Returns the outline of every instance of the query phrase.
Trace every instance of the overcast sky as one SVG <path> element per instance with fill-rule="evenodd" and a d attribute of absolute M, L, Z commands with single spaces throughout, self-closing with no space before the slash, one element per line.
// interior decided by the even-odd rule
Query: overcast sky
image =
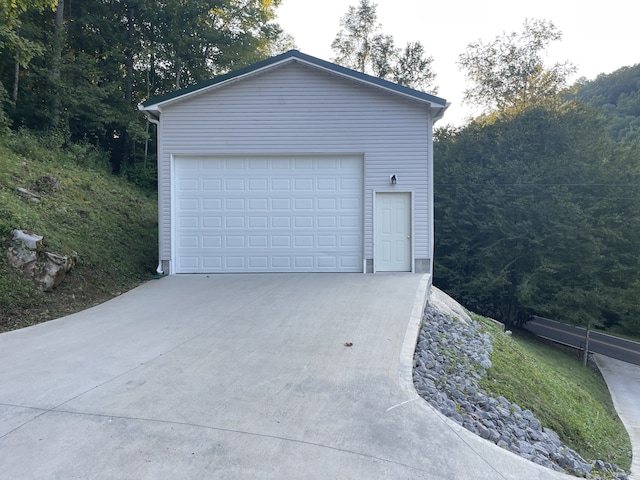
<path fill-rule="evenodd" d="M 548 53 L 549 63 L 568 60 L 579 68 L 572 81 L 583 76 L 591 80 L 601 73 L 609 73 L 621 67 L 640 63 L 640 3 L 635 0 L 612 0 L 597 3 L 572 0 L 532 0 L 525 2 L 514 0 L 498 0 L 472 1 L 442 0 L 434 3 L 421 0 L 377 0 L 378 19 L 382 26 L 382 32 L 394 36 L 397 46 L 403 46 L 408 41 L 422 41 L 428 54 L 434 57 L 433 67 L 437 75 L 438 95 L 453 103 L 441 123 L 459 124 L 474 111 L 462 103 L 462 94 L 465 87 L 465 78 L 456 63 L 468 44 L 479 39 L 489 41 L 506 32 L 521 31 L 525 19 L 550 19 L 563 34 L 562 40 L 553 44 Z M 304 53 L 330 61 L 334 56 L 330 46 L 340 28 L 339 21 L 350 5 L 356 6 L 360 0 L 283 0 L 277 11 L 279 24 L 295 39 L 298 49 Z"/>

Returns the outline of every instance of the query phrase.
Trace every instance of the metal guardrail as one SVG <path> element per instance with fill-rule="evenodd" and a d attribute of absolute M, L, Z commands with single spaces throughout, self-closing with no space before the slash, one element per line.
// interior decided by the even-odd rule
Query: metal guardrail
<path fill-rule="evenodd" d="M 541 337 L 579 350 L 584 352 L 585 346 L 586 334 L 587 330 L 584 328 L 573 326 L 542 317 L 536 317 L 531 321 L 526 323 L 524 328 Z M 638 365 L 640 365 L 640 343 L 606 334 L 595 330 L 589 330 L 589 353 L 596 353 L 600 354 Z"/>

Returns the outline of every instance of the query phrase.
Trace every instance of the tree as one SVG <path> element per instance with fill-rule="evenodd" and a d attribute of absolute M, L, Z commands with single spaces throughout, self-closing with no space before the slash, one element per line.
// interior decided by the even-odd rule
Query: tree
<path fill-rule="evenodd" d="M 458 63 L 472 86 L 465 91 L 464 100 L 485 108 L 498 111 L 519 110 L 545 102 L 556 100 L 561 92 L 566 88 L 568 77 L 575 72 L 575 68 L 570 62 L 556 63 L 550 67 L 545 66 L 543 54 L 550 43 L 561 40 L 562 35 L 552 22 L 543 20 L 532 20 L 524 22 L 524 30 L 520 33 L 514 32 L 497 36 L 493 41 L 486 43 L 479 40 L 468 45 L 466 52 L 460 55 Z"/>
<path fill-rule="evenodd" d="M 394 37 L 380 33 L 381 26 L 377 21 L 377 4 L 372 3 L 368 0 L 360 0 L 358 7 L 350 6 L 340 22 L 342 28 L 332 42 L 331 48 L 337 54 L 333 61 L 343 66 L 350 68 L 415 89 L 437 93 L 437 88 L 434 84 L 436 75 L 432 70 L 433 57 L 427 56 L 423 45 L 419 42 L 409 42 L 404 49 L 396 47 Z"/>
<path fill-rule="evenodd" d="M 136 162 L 143 159 L 149 132 L 144 118 L 137 110 L 136 105 L 145 99 L 216 76 L 265 58 L 290 42 L 275 21 L 275 10 L 281 0 L 167 0 L 159 3 L 149 0 L 83 0 L 79 2 L 59 0 L 0 0 L 0 62 L 0 82 L 6 86 L 20 82 L 20 102 L 13 102 L 8 110 L 14 128 L 49 130 L 53 125 L 64 140 L 89 142 L 110 153 L 113 172 L 134 168 Z M 17 45 L 30 46 L 33 55 L 27 58 L 28 48 L 21 48 L 21 70 L 14 70 Z"/>
<path fill-rule="evenodd" d="M 25 12 L 32 10 L 42 11 L 48 8 L 53 9 L 57 0 L 0 0 L 0 53 L 9 53 L 9 59 L 0 59 L 0 70 L 5 62 L 13 64 L 13 85 L 11 98 L 14 104 L 18 101 L 20 69 L 27 67 L 33 58 L 42 55 L 44 48 L 41 43 L 28 39 L 21 31 L 22 24 L 21 17 Z"/>
<path fill-rule="evenodd" d="M 427 57 L 424 50 L 424 46 L 419 42 L 409 42 L 398 59 L 396 66 L 393 73 L 393 80 L 397 83 L 417 89 L 425 91 L 432 85 L 435 80 L 436 75 L 431 69 L 432 57 Z M 437 88 L 431 88 L 432 92 L 437 93 Z"/>
<path fill-rule="evenodd" d="M 153 56 L 156 91 L 151 91 L 152 95 L 172 89 L 178 89 L 255 62 L 269 56 L 273 44 L 281 40 L 283 35 L 282 29 L 275 23 L 275 9 L 281 0 L 227 0 L 213 2 L 209 0 L 168 0 L 149 10 L 149 26 L 143 39 L 143 45 Z M 151 67 L 147 59 L 141 59 L 146 67 Z"/>
<path fill-rule="evenodd" d="M 63 27 L 65 2 L 62 0 L 57 0 L 53 39 L 53 52 L 51 66 L 51 83 L 53 87 L 52 96 L 52 103 L 50 124 L 54 129 L 58 123 L 61 105 L 60 80 L 60 73 L 62 54 L 62 48 L 64 32 Z"/>
<path fill-rule="evenodd" d="M 434 145 L 435 170 L 436 246 L 435 283 L 474 310 L 517 326 L 534 314 L 582 325 L 589 319 L 593 323 L 619 324 L 624 328 L 637 330 L 637 305 L 640 240 L 636 232 L 640 225 L 640 169 L 637 164 L 638 145 L 619 147 L 608 138 L 603 128 L 604 120 L 593 110 L 574 102 L 560 107 L 539 106 L 497 118 L 492 122 L 475 121 L 458 130 L 439 130 Z"/>
<path fill-rule="evenodd" d="M 589 81 L 583 78 L 578 80 L 576 86 L 577 98 L 594 107 L 600 109 L 608 120 L 607 131 L 612 138 L 617 141 L 629 141 L 640 140 L 640 63 L 633 66 L 623 67 L 609 74 L 599 74 L 596 79 Z"/>

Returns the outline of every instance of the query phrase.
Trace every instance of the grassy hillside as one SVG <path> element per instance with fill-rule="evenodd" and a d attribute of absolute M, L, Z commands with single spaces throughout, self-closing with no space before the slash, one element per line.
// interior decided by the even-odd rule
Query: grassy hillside
<path fill-rule="evenodd" d="M 484 389 L 518 404 L 522 408 L 531 410 L 544 426 L 553 430 L 560 435 L 561 439 L 588 460 L 599 459 L 616 464 L 628 471 L 631 463 L 631 445 L 626 429 L 617 416 L 607 386 L 597 369 L 584 367 L 575 350 L 564 348 L 538 338 L 525 331 L 515 331 L 512 336 L 507 336 L 492 322 L 477 316 L 491 336 L 494 349 L 492 356 L 493 366 L 481 383 Z"/>
<path fill-rule="evenodd" d="M 10 330 L 59 317 L 100 303 L 139 284 L 153 275 L 157 261 L 157 201 L 155 192 L 144 191 L 121 178 L 113 176 L 108 170 L 108 159 L 90 146 L 71 145 L 63 149 L 55 137 L 41 138 L 25 133 L 0 136 L 0 331 Z M 77 251 L 77 262 L 60 287 L 49 293 L 42 293 L 6 265 L 7 240 L 13 229 L 27 229 L 44 236 L 45 250 L 68 254 Z M 42 176 L 54 176 L 61 182 L 59 191 L 40 193 L 39 203 L 18 195 L 17 188 L 24 188 L 34 192 L 37 188 L 37 180 Z"/>

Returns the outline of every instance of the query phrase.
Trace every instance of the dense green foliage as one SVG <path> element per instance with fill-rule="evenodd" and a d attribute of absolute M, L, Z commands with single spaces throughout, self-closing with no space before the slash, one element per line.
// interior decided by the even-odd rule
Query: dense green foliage
<path fill-rule="evenodd" d="M 589 81 L 582 78 L 577 85 L 577 97 L 586 103 L 601 110 L 607 119 L 607 131 L 612 138 L 617 141 L 640 141 L 640 64 L 621 68 L 610 74 L 601 74 L 596 79 Z"/>
<path fill-rule="evenodd" d="M 109 153 L 112 168 L 115 172 L 134 170 L 155 149 L 146 142 L 155 136 L 137 109 L 137 104 L 145 99 L 191 84 L 268 57 L 275 49 L 286 47 L 282 30 L 274 21 L 279 0 L 249 0 L 240 2 L 232 0 L 170 0 L 159 2 L 148 0 L 84 0 L 80 1 L 23 0 L 19 2 L 0 1 L 0 46 L 0 93 L 5 119 L 10 119 L 14 129 L 54 130 L 69 142 L 87 142 Z"/>
<path fill-rule="evenodd" d="M 493 366 L 481 381 L 481 387 L 497 396 L 501 395 L 525 409 L 530 409 L 546 428 L 550 428 L 560 435 L 563 441 L 580 453 L 586 460 L 600 459 L 618 464 L 628 472 L 631 461 L 631 445 L 626 429 L 617 416 L 606 384 L 600 375 L 593 370 L 583 368 L 580 359 L 573 353 L 522 332 L 517 332 L 512 336 L 507 336 L 491 322 L 478 318 L 491 335 L 494 351 L 491 358 Z"/>
<path fill-rule="evenodd" d="M 595 111 L 576 103 L 569 103 L 560 108 L 542 106 L 495 118 L 476 120 L 458 130 L 440 130 L 435 143 L 436 264 L 435 283 L 451 295 L 478 312 L 510 324 L 519 324 L 535 314 L 575 324 L 600 323 L 620 328 L 629 334 L 640 335 L 639 285 L 636 274 L 640 267 L 640 178 L 639 149 L 635 145 L 616 144 L 605 134 L 604 121 Z"/>
<path fill-rule="evenodd" d="M 599 324 L 625 335 L 640 336 L 640 284 L 636 274 L 640 265 L 640 143 L 638 138 L 640 68 L 625 68 L 591 82 L 582 80 L 571 89 L 566 89 L 566 80 L 573 67 L 567 62 L 545 67 L 542 55 L 550 42 L 559 40 L 562 34 L 548 21 L 526 21 L 524 32 L 499 36 L 490 43 L 473 42 L 460 57 L 460 64 L 471 83 L 465 98 L 485 108 L 485 113 L 459 129 L 445 128 L 437 132 L 435 146 L 436 284 L 479 312 L 510 324 L 521 324 L 535 314 L 574 324 Z"/>
<path fill-rule="evenodd" d="M 52 136 L 43 138 L 23 132 L 14 134 L 5 134 L 0 142 L 0 271 L 0 331 L 11 329 L 50 319 L 92 306 L 130 288 L 151 277 L 157 262 L 157 198 L 155 193 L 143 190 L 111 174 L 106 167 L 105 155 L 89 145 L 61 148 L 59 138 Z M 77 263 L 57 289 L 50 293 L 43 293 L 6 264 L 6 242 L 13 229 L 27 229 L 44 236 L 45 248 L 50 251 L 66 254 L 77 252 Z M 18 195 L 17 189 L 22 187 L 36 192 L 40 176 L 53 176 L 60 180 L 60 190 L 40 193 L 40 202 L 35 202 Z"/>

